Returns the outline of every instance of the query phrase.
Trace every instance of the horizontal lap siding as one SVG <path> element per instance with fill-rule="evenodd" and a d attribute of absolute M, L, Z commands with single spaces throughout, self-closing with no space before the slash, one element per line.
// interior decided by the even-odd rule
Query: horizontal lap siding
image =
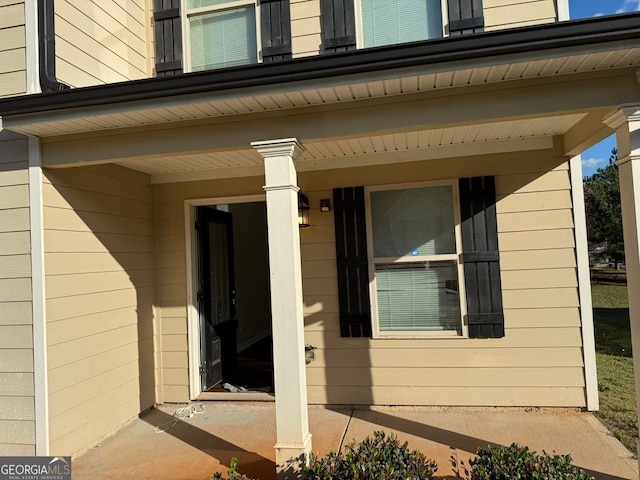
<path fill-rule="evenodd" d="M 24 2 L 16 0 L 0 1 L 0 97 L 20 95 L 26 93 L 26 51 L 25 18 Z"/>
<path fill-rule="evenodd" d="M 0 133 L 0 455 L 35 455 L 34 391 L 31 293 L 30 237 L 28 170 L 28 147 L 26 138 L 18 138 L 6 133 Z M 0 20 L 5 11 L 0 6 Z M 4 32 L 0 29 L 0 39 Z M 4 46 L 0 40 L 0 49 Z M 0 69 L 2 64 L 0 52 Z"/>
<path fill-rule="evenodd" d="M 161 353 L 158 376 L 161 380 L 158 395 L 163 402 L 185 402 L 189 400 L 188 379 L 187 314 L 186 259 L 184 229 L 185 231 L 184 206 L 183 201 L 164 202 L 161 195 L 157 194 L 157 185 L 154 190 L 154 211 L 158 261 L 157 277 L 158 287 L 158 314 L 160 327 Z"/>
<path fill-rule="evenodd" d="M 189 398 L 189 377 L 187 327 L 187 283 L 185 221 L 185 200 L 240 195 L 258 195 L 263 193 L 264 178 L 255 177 L 223 180 L 153 185 L 155 230 L 157 251 L 157 300 L 161 347 L 160 364 L 157 374 L 160 379 L 158 398 L 165 402 L 187 402 Z"/>
<path fill-rule="evenodd" d="M 299 184 L 310 198 L 312 227 L 300 230 L 301 240 L 306 336 L 306 342 L 317 346 L 316 360 L 308 366 L 309 400 L 314 403 L 356 403 L 450 405 L 523 405 L 584 406 L 584 384 L 572 217 L 567 165 L 547 152 L 519 153 L 517 163 L 511 155 L 374 167 L 347 169 L 299 174 Z M 331 198 L 333 187 L 340 186 L 368 185 L 457 178 L 471 172 L 475 175 L 497 175 L 498 215 L 505 306 L 506 338 L 494 340 L 374 340 L 362 338 L 341 338 L 339 332 L 333 213 L 319 212 L 319 199 Z M 187 301 L 184 202 L 187 198 L 209 198 L 262 193 L 263 178 L 154 185 L 154 211 L 158 273 L 157 301 L 161 328 L 161 367 L 157 373 L 162 379 L 162 397 L 165 402 L 183 402 L 188 400 Z"/>
<path fill-rule="evenodd" d="M 435 405 L 458 406 L 493 406 L 498 405 L 515 407 L 525 405 L 568 405 L 572 406 L 584 403 L 584 387 L 534 387 L 530 388 L 516 387 L 504 387 L 499 389 L 500 393 L 498 398 L 496 390 L 484 387 L 475 388 L 462 386 L 452 387 L 381 386 L 374 389 L 368 387 L 350 386 L 333 386 L 327 387 L 309 384 L 308 391 L 309 402 L 323 404 L 355 404 L 392 405 Z M 397 403 L 400 397 L 402 402 Z"/>
<path fill-rule="evenodd" d="M 496 175 L 498 223 L 506 335 L 503 339 L 386 339 L 342 338 L 339 330 L 335 246 L 333 234 L 333 214 L 319 212 L 319 199 L 332 197 L 332 187 L 363 185 L 390 184 L 456 178 L 468 172 L 468 160 L 433 161 L 388 167 L 374 167 L 299 175 L 299 183 L 310 198 L 312 227 L 300 230 L 301 238 L 306 335 L 305 341 L 317 347 L 316 358 L 308 367 L 309 400 L 313 403 L 450 405 L 561 406 L 583 407 L 585 403 L 583 367 L 571 199 L 568 166 L 548 152 L 519 153 L 516 162 L 511 155 L 474 158 L 474 175 Z"/>
<path fill-rule="evenodd" d="M 106 2 L 94 0 L 65 0 L 56 2 L 55 7 L 56 53 L 57 57 L 56 72 L 58 79 L 62 82 L 75 87 L 117 82 L 149 77 L 149 65 L 148 56 L 149 46 L 147 38 L 149 12 L 145 10 L 146 1 L 142 0 L 132 0 L 125 2 Z"/>
<path fill-rule="evenodd" d="M 555 22 L 557 17 L 554 0 L 520 0 L 516 1 L 510 0 L 483 0 L 484 25 L 486 31 Z M 320 0 L 291 0 L 292 41 L 294 58 L 319 55 L 322 41 L 321 34 Z"/>
<path fill-rule="evenodd" d="M 485 31 L 495 30 L 555 22 L 557 17 L 554 0 L 531 0 L 527 1 L 521 0 L 517 1 L 509 0 L 483 0 L 485 24 Z"/>
<path fill-rule="evenodd" d="M 151 188 L 146 175 L 113 165 L 45 171 L 44 194 L 46 294 L 49 383 L 49 406 L 51 449 L 66 455 L 77 453 L 99 441 L 155 402 L 154 347 L 155 266 Z"/>
<path fill-rule="evenodd" d="M 321 33 L 320 6 L 320 0 L 290 0 L 292 40 L 293 58 L 318 55 L 320 51 L 320 47 L 322 42 Z"/>

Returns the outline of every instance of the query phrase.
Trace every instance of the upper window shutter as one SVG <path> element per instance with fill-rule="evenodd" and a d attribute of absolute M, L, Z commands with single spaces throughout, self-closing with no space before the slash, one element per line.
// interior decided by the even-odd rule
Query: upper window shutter
<path fill-rule="evenodd" d="M 500 338 L 505 336 L 500 270 L 496 210 L 495 177 L 482 177 L 464 178 L 459 180 L 461 212 L 461 222 L 464 275 L 467 309 L 467 323 L 470 338 Z"/>
<path fill-rule="evenodd" d="M 291 26 L 290 13 L 290 0 L 261 0 L 260 5 L 262 54 L 263 62 L 270 62 L 292 58 Z"/>
<path fill-rule="evenodd" d="M 371 314 L 369 290 L 368 260 L 366 240 L 366 228 L 364 187 L 333 189 L 337 267 L 340 320 L 340 332 L 342 337 L 371 337 Z"/>
<path fill-rule="evenodd" d="M 480 32 L 484 31 L 484 21 L 482 0 L 448 0 L 448 6 L 449 28 L 449 35 L 454 36 Z"/>
<path fill-rule="evenodd" d="M 342 52 L 356 49 L 355 7 L 354 0 L 320 0 L 321 11 L 322 33 L 322 47 L 324 52 Z"/>
<path fill-rule="evenodd" d="M 182 56 L 183 49 L 182 42 L 182 34 L 180 10 L 180 0 L 154 0 L 155 45 L 156 63 L 156 72 L 157 76 L 163 76 L 183 73 Z"/>

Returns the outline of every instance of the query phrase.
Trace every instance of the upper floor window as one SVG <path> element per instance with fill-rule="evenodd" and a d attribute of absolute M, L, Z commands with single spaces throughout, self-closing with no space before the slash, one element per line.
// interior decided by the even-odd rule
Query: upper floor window
<path fill-rule="evenodd" d="M 366 48 L 378 46 L 405 43 L 443 37 L 442 0 L 359 0 L 360 8 L 360 31 L 361 45 Z"/>
<path fill-rule="evenodd" d="M 257 5 L 256 0 L 186 0 L 186 7 L 190 70 L 197 71 L 249 64 L 258 62 L 258 40 L 259 32 L 257 24 Z"/>

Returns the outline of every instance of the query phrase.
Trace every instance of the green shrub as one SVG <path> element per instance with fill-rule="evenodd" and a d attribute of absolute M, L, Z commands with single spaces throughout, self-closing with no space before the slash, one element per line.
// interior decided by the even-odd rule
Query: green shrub
<path fill-rule="evenodd" d="M 312 457 L 309 466 L 303 468 L 302 480 L 429 480 L 437 470 L 437 464 L 418 451 L 409 451 L 407 442 L 401 445 L 394 433 L 387 437 L 383 431 L 375 431 L 372 439 L 368 437 L 360 443 L 352 442 L 346 445 L 344 453 L 332 451 L 326 457 L 319 459 Z"/>
<path fill-rule="evenodd" d="M 582 470 L 572 465 L 571 455 L 550 455 L 543 451 L 541 455 L 531 451 L 526 447 L 513 444 L 509 447 L 501 446 L 478 450 L 476 458 L 470 460 L 471 472 L 471 480 L 596 480 Z"/>
<path fill-rule="evenodd" d="M 230 461 L 230 466 L 228 472 L 228 479 L 225 479 L 222 474 L 218 472 L 214 473 L 213 477 L 209 476 L 204 479 L 207 480 L 251 480 L 245 474 L 240 475 L 237 471 L 238 464 L 238 460 L 236 457 L 232 457 Z"/>

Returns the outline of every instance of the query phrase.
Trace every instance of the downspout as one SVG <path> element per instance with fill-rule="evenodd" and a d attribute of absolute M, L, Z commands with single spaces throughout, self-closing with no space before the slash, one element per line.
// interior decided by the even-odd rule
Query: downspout
<path fill-rule="evenodd" d="M 38 57 L 39 67 L 39 78 L 42 92 L 50 92 L 69 89 L 69 86 L 58 81 L 56 77 L 55 60 L 55 26 L 54 21 L 55 17 L 54 0 L 39 0 L 38 11 L 38 35 L 39 53 Z"/>
<path fill-rule="evenodd" d="M 31 253 L 30 257 L 31 271 L 31 297 L 33 364 L 35 442 L 35 455 L 48 457 L 50 437 L 48 383 L 46 307 L 44 259 L 44 233 L 42 176 L 40 142 L 38 137 L 28 137 L 29 227 Z M 27 1 L 25 5 L 26 73 L 26 91 L 27 95 L 41 93 L 43 87 L 40 81 L 40 35 L 39 14 L 43 2 Z"/>

